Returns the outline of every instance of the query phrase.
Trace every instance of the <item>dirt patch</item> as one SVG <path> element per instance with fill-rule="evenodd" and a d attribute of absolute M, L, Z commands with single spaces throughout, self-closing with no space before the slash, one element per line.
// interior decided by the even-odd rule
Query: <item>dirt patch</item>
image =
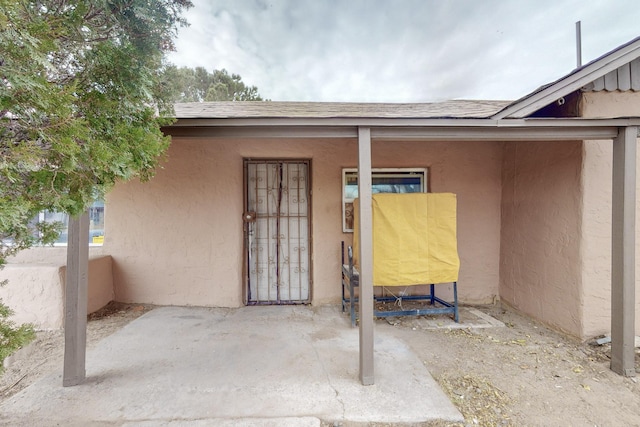
<path fill-rule="evenodd" d="M 39 331 L 36 335 L 36 339 L 27 346 L 8 358 L 5 362 L 6 369 L 0 375 L 0 402 L 5 399 L 17 393 L 43 376 L 52 372 L 62 372 L 64 356 L 64 331 Z M 153 308 L 151 305 L 127 304 L 113 302 L 88 316 L 87 331 L 87 348 L 91 349 L 102 339 L 118 330 L 136 318 Z"/>
<path fill-rule="evenodd" d="M 376 320 L 376 329 L 390 331 L 409 346 L 423 362 L 466 419 L 462 424 L 441 422 L 403 425 L 439 427 L 484 426 L 627 426 L 640 425 L 640 385 L 636 378 L 624 378 L 610 371 L 610 345 L 595 346 L 579 342 L 527 318 L 510 309 L 497 306 L 484 306 L 475 308 L 501 321 L 508 326 L 479 329 L 433 329 L 434 322 L 447 323 L 430 316 Z M 50 372 L 61 372 L 63 363 L 64 338 L 61 331 L 39 333 L 34 343 L 19 352 L 0 379 L 0 401 L 18 392 Z M 113 303 L 88 318 L 88 348 L 154 307 Z M 389 426 L 389 424 L 325 423 L 322 426 Z M 640 371 L 640 355 L 636 354 L 636 370 Z"/>
<path fill-rule="evenodd" d="M 624 378 L 609 370 L 611 348 L 609 344 L 598 346 L 580 342 L 548 328 L 508 308 L 496 306 L 484 306 L 476 308 L 503 322 L 507 327 L 479 329 L 423 329 L 427 319 L 403 318 L 397 323 L 378 321 L 377 327 L 390 328 L 414 350 L 465 418 L 465 426 L 549 426 L 553 425 L 590 426 L 603 426 L 640 425 L 640 385 L 636 378 Z M 640 355 L 636 350 L 636 371 L 640 373 Z"/>

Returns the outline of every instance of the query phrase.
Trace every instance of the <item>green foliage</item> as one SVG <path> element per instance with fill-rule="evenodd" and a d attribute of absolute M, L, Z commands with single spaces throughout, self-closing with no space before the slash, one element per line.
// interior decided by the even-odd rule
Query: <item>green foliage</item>
<path fill-rule="evenodd" d="M 229 74 L 225 69 L 215 70 L 210 74 L 204 67 L 189 68 L 184 66 L 179 68 L 174 65 L 168 65 L 163 71 L 163 80 L 168 96 L 176 102 L 228 101 L 263 101 L 256 86 L 246 86 L 238 74 Z"/>
<path fill-rule="evenodd" d="M 55 240 L 56 228 L 46 224 L 38 231 L 29 222 L 41 210 L 52 210 L 77 215 L 97 197 L 101 197 L 118 181 L 138 177 L 144 181 L 151 177 L 169 143 L 160 128 L 172 114 L 172 103 L 162 82 L 163 57 L 166 51 L 173 49 L 173 39 L 179 26 L 185 23 L 180 13 L 191 6 L 190 0 L 53 0 L 0 0 L 0 267 L 9 255 L 38 243 Z"/>
<path fill-rule="evenodd" d="M 133 178 L 149 179 L 170 142 L 159 127 L 170 122 L 162 117 L 172 117 L 172 103 L 161 81 L 164 53 L 173 49 L 173 40 L 179 26 L 187 24 L 181 16 L 182 11 L 192 6 L 191 0 L 0 0 L 0 269 L 5 264 L 6 258 L 37 243 L 52 243 L 59 233 L 59 224 L 32 224 L 32 220 L 40 211 L 49 210 L 78 215 L 96 198 L 103 196 L 116 182 Z M 0 302 L 0 360 L 34 336 L 29 325 L 18 327 L 8 320 L 11 310 Z"/>
<path fill-rule="evenodd" d="M 2 371 L 2 363 L 4 359 L 13 353 L 13 352 L 27 344 L 35 338 L 35 333 L 32 325 L 26 324 L 17 327 L 13 321 L 9 320 L 9 318 L 13 313 L 0 299 L 0 371 Z"/>

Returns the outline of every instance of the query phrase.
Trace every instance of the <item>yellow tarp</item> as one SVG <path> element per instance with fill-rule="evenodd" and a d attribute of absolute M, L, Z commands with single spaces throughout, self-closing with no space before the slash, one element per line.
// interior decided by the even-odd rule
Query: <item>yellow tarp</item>
<path fill-rule="evenodd" d="M 442 283 L 457 281 L 460 263 L 457 251 L 456 218 L 456 195 L 451 193 L 412 193 L 408 194 L 375 194 L 372 198 L 373 230 L 373 286 L 400 286 Z M 358 199 L 354 204 L 354 264 L 358 266 L 359 247 L 358 228 L 359 222 Z"/>

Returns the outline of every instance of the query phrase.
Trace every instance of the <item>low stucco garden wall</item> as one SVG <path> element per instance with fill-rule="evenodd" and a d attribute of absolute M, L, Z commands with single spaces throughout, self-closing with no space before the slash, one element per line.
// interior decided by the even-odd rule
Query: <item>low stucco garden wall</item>
<path fill-rule="evenodd" d="M 46 263 L 28 263 L 12 262 L 0 271 L 0 281 L 7 279 L 9 284 L 0 288 L 0 299 L 16 313 L 12 318 L 16 323 L 32 323 L 36 329 L 49 330 L 62 328 L 64 324 L 64 285 L 66 265 L 54 262 Z M 110 256 L 101 256 L 89 259 L 88 284 L 88 314 L 96 311 L 114 299 L 112 268 L 112 260 Z M 42 250 L 51 249 L 52 258 L 58 258 L 57 254 L 58 248 L 41 248 Z M 36 258 L 40 248 L 36 248 L 31 255 Z"/>

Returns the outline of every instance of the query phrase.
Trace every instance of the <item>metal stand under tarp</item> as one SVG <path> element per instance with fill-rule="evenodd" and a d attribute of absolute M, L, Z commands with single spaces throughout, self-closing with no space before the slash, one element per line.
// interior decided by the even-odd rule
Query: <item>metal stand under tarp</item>
<path fill-rule="evenodd" d="M 391 303 L 401 309 L 374 309 L 374 315 L 380 317 L 435 314 L 453 314 L 455 321 L 459 322 L 457 295 L 457 285 L 460 263 L 457 248 L 457 196 L 452 193 L 386 193 L 373 195 L 371 199 L 372 221 L 373 286 L 385 289 L 386 295 L 371 295 L 375 303 Z M 360 291 L 359 253 L 360 239 L 358 208 L 361 202 L 357 198 L 354 202 L 354 249 L 348 248 L 348 263 L 345 263 L 344 242 L 342 249 L 342 291 L 343 309 L 349 306 L 352 322 L 355 326 L 355 303 L 361 300 L 355 293 L 356 287 Z M 453 302 L 435 296 L 435 286 L 448 283 L 453 285 Z M 415 289 L 415 285 L 428 285 L 430 292 L 426 294 L 407 293 L 408 288 Z M 403 308 L 403 302 L 420 303 L 420 307 Z"/>
<path fill-rule="evenodd" d="M 435 295 L 436 284 L 429 284 L 429 294 L 393 295 L 373 295 L 374 303 L 386 303 L 401 309 L 378 309 L 374 304 L 374 317 L 383 317 L 410 316 L 452 314 L 455 322 L 459 323 L 459 314 L 457 292 L 457 282 L 451 282 L 453 289 L 453 301 L 449 302 Z M 356 290 L 359 286 L 359 273 L 353 264 L 353 252 L 351 247 L 347 247 L 347 260 L 345 260 L 345 249 L 344 242 L 342 242 L 342 312 L 349 311 L 352 326 L 356 327 L 357 315 L 356 307 L 359 301 Z M 418 307 L 413 304 L 411 308 L 403 308 L 402 302 L 421 303 Z"/>

